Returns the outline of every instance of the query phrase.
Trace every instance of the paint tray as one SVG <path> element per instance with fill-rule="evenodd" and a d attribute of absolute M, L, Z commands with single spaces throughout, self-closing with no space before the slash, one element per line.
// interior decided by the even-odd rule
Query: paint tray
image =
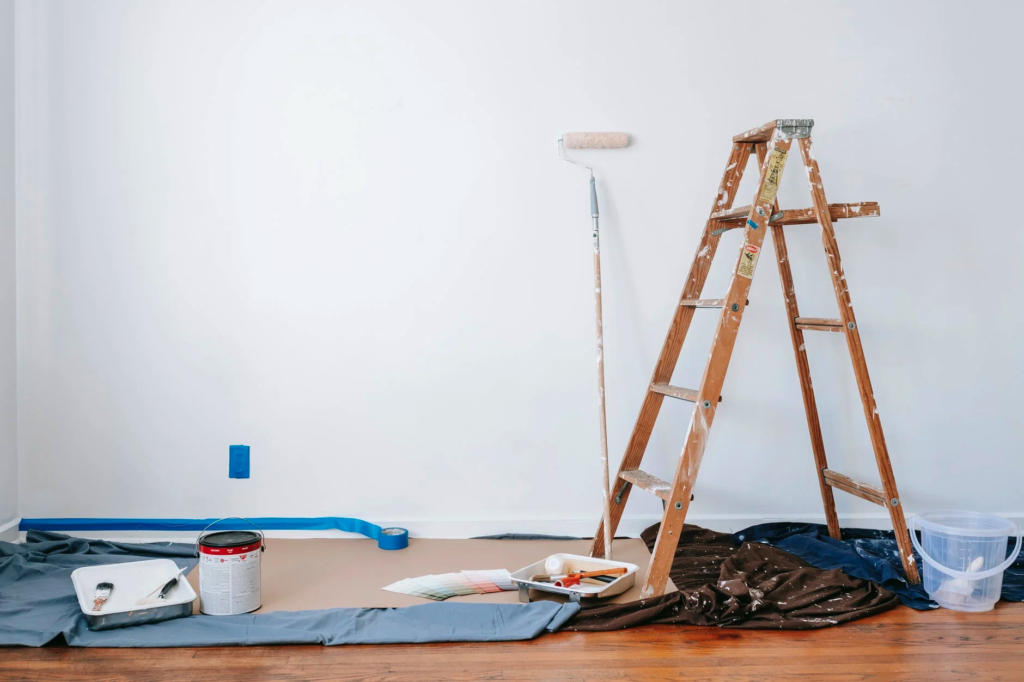
<path fill-rule="evenodd" d="M 635 584 L 635 575 L 639 567 L 635 564 L 578 555 L 560 553 L 551 556 L 562 558 L 571 571 L 592 571 L 610 568 L 626 567 L 627 572 L 614 580 L 604 585 L 584 583 L 569 588 L 557 587 L 551 583 L 536 582 L 529 579 L 533 576 L 546 573 L 545 567 L 546 557 L 537 562 L 512 573 L 510 578 L 518 585 L 520 602 L 529 603 L 531 589 L 567 596 L 570 601 L 578 602 L 581 598 L 594 599 L 612 597 L 628 590 Z"/>
<path fill-rule="evenodd" d="M 165 599 L 153 604 L 137 605 L 137 599 L 143 598 L 160 585 L 166 582 L 178 572 L 178 566 L 170 559 L 151 560 L 82 567 L 74 570 L 71 576 L 80 606 L 90 630 L 104 630 L 134 625 L 158 622 L 191 615 L 196 593 L 183 575 Z M 113 582 L 114 588 L 109 599 L 98 612 L 93 610 L 95 587 L 102 582 Z"/>

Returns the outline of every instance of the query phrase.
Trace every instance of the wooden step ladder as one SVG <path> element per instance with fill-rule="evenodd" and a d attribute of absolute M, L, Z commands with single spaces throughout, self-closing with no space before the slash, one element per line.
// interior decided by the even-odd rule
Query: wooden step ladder
<path fill-rule="evenodd" d="M 779 119 L 736 136 L 719 189 L 619 470 L 612 487 L 611 530 L 614 536 L 632 487 L 642 488 L 663 500 L 665 510 L 641 597 L 663 595 L 707 440 L 721 396 L 721 392 L 765 235 L 770 227 L 782 286 L 828 530 L 832 538 L 842 538 L 832 490 L 836 488 L 888 508 L 907 579 L 916 584 L 919 578 L 875 401 L 833 227 L 833 220 L 879 215 L 878 203 L 827 204 L 810 138 L 812 119 Z M 804 331 L 825 331 L 845 334 L 881 480 L 881 487 L 861 483 L 828 468 L 804 343 Z M 798 309 L 783 228 L 788 225 L 819 223 L 839 311 L 839 319 L 801 317 Z M 639 469 L 665 396 L 696 404 L 673 480 L 669 483 Z M 694 312 L 699 308 L 721 309 L 713 344 L 698 390 L 669 385 Z M 721 299 L 700 299 L 722 232 L 742 228 L 745 234 L 726 297 Z M 794 139 L 806 170 L 813 204 L 811 208 L 781 211 L 776 201 L 779 182 Z M 752 205 L 733 209 L 732 204 L 751 153 L 757 153 L 760 174 Z M 604 556 L 603 521 L 595 535 L 590 556 Z"/>

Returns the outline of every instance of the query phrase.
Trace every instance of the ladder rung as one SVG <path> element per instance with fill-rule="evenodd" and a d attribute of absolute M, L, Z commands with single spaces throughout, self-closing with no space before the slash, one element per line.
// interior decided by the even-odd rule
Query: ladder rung
<path fill-rule="evenodd" d="M 733 220 L 743 220 L 749 215 L 751 207 L 749 204 L 745 206 L 737 207 L 728 210 L 720 211 L 711 214 L 710 219 L 721 222 Z"/>
<path fill-rule="evenodd" d="M 794 319 L 794 324 L 797 329 L 806 330 L 814 330 L 836 332 L 843 332 L 845 328 L 841 320 L 837 319 L 821 318 L 798 317 Z"/>
<path fill-rule="evenodd" d="M 849 477 L 829 469 L 823 469 L 822 474 L 824 481 L 834 488 L 839 489 L 873 503 L 887 507 L 888 505 L 884 491 L 878 487 L 856 481 Z"/>
<path fill-rule="evenodd" d="M 679 306 L 699 308 L 723 308 L 727 300 L 723 299 L 684 299 L 680 301 Z"/>
<path fill-rule="evenodd" d="M 670 499 L 672 487 L 670 483 L 641 470 L 627 470 L 623 471 L 619 474 L 619 478 L 630 483 L 635 486 L 647 491 L 666 501 Z"/>
<path fill-rule="evenodd" d="M 660 394 L 690 402 L 696 402 L 698 397 L 698 391 L 691 389 L 683 388 L 665 384 L 651 384 L 650 390 Z M 723 401 L 719 395 L 718 402 Z"/>

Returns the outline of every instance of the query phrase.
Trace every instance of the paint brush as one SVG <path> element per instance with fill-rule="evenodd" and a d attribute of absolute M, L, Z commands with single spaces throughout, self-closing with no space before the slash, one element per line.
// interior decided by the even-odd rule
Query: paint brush
<path fill-rule="evenodd" d="M 100 611 L 102 607 L 108 600 L 114 588 L 113 582 L 100 582 L 95 589 L 93 611 Z"/>
<path fill-rule="evenodd" d="M 137 605 L 142 605 L 152 603 L 158 600 L 165 600 L 167 596 L 177 585 L 180 577 L 188 568 L 181 568 L 169 579 L 164 581 L 143 598 L 137 599 Z"/>
<path fill-rule="evenodd" d="M 552 583 L 559 587 L 568 587 L 577 584 L 583 579 L 597 579 L 603 582 L 602 578 L 613 577 L 610 582 L 614 582 L 615 578 L 612 576 L 619 576 L 624 575 L 628 570 L 624 567 L 617 567 L 613 568 L 582 572 L 572 572 L 562 576 L 543 574 L 533 575 L 530 581 Z"/>
<path fill-rule="evenodd" d="M 628 570 L 624 567 L 613 568 L 593 571 L 571 573 L 554 581 L 554 586 L 566 588 L 580 584 L 581 580 L 609 576 L 617 576 L 625 574 Z"/>

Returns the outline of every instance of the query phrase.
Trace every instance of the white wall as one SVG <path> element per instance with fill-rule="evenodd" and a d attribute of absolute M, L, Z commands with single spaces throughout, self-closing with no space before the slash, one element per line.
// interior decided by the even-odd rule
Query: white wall
<path fill-rule="evenodd" d="M 20 135 L 29 206 L 19 224 L 19 359 L 22 516 L 63 516 L 351 515 L 410 524 L 416 533 L 453 535 L 492 531 L 592 532 L 599 511 L 590 242 L 586 173 L 557 159 L 555 141 L 563 130 L 627 130 L 636 141 L 629 150 L 579 154 L 598 169 L 603 215 L 610 443 L 615 461 L 621 456 L 735 133 L 776 117 L 814 117 L 816 148 L 830 201 L 880 201 L 882 218 L 840 223 L 837 232 L 905 508 L 961 507 L 1021 515 L 1020 309 L 1022 232 L 1008 203 L 1024 181 L 1013 143 L 1024 101 L 1018 87 L 1020 3 L 988 3 L 983 13 L 966 3 L 384 2 L 237 2 L 26 2 L 24 59 L 32 76 Z M 767 257 L 760 265 L 696 493 L 692 519 L 725 528 L 764 518 L 822 518 L 777 271 Z M 810 357 L 831 465 L 858 478 L 878 480 L 842 335 L 809 334 Z M 816 227 L 791 228 L 789 240 L 801 309 L 809 317 L 836 313 Z M 667 402 L 645 466 L 667 478 L 679 451 L 689 405 Z M 674 383 L 693 386 L 699 376 L 715 318 L 700 312 Z M 740 235 L 729 234 L 704 294 L 723 293 Z M 785 207 L 809 206 L 803 175 L 794 159 L 779 195 Z M 230 443 L 252 445 L 252 479 L 226 478 Z M 875 523 L 882 510 L 841 494 L 839 508 L 848 522 Z M 660 505 L 638 493 L 630 502 L 628 531 L 659 516 Z"/>
<path fill-rule="evenodd" d="M 15 29 L 14 0 L 0 0 L 0 539 L 8 539 L 14 534 L 18 512 L 18 482 L 16 364 L 16 319 L 15 198 Z"/>

